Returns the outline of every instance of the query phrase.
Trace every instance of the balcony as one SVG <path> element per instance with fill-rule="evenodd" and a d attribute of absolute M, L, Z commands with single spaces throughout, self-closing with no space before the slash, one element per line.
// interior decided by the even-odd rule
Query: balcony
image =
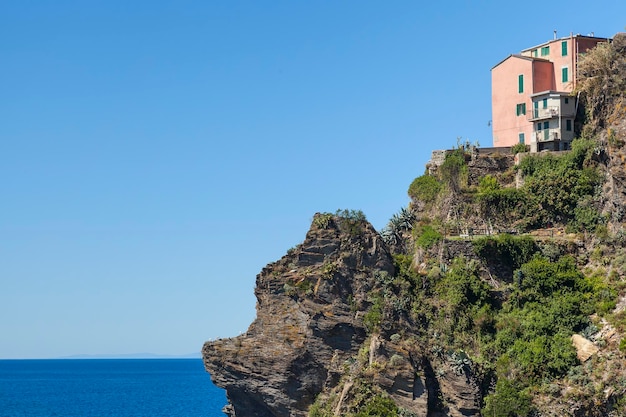
<path fill-rule="evenodd" d="M 560 138 L 560 129 L 545 129 L 543 130 L 534 132 L 534 138 L 536 143 L 543 142 L 547 142 L 558 141 Z"/>
<path fill-rule="evenodd" d="M 546 108 L 532 108 L 528 115 L 528 120 L 531 121 L 554 118 L 559 116 L 560 108 L 557 106 L 551 106 Z"/>
<path fill-rule="evenodd" d="M 539 120 L 555 118 L 560 117 L 574 117 L 574 111 L 566 111 L 562 112 L 562 109 L 558 106 L 551 106 L 546 108 L 531 108 L 530 112 L 528 113 L 527 117 L 529 121 L 535 121 Z"/>

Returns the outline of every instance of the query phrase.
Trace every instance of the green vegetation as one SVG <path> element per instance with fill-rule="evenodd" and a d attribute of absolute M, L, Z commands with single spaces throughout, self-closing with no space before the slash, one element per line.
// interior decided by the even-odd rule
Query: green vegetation
<path fill-rule="evenodd" d="M 386 226 L 382 229 L 380 233 L 384 241 L 389 245 L 398 245 L 400 249 L 406 249 L 406 239 L 405 232 L 408 232 L 412 230 L 417 219 L 414 213 L 409 209 L 405 208 L 401 208 L 399 212 L 393 215 Z"/>
<path fill-rule="evenodd" d="M 487 397 L 485 402 L 485 406 L 483 410 L 483 415 L 491 417 L 526 417 L 530 415 L 533 410 L 530 395 L 522 389 L 513 381 L 503 378 L 496 383 L 495 393 Z"/>
<path fill-rule="evenodd" d="M 523 219 L 525 214 L 528 209 L 527 196 L 525 191 L 517 188 L 503 188 L 481 189 L 479 185 L 479 192 L 476 196 L 479 212 L 483 218 L 498 220 L 508 224 L 512 224 Z"/>
<path fill-rule="evenodd" d="M 501 188 L 496 178 L 490 175 L 486 175 L 481 178 L 480 177 L 478 190 L 479 194 L 492 193 L 492 192 L 500 190 Z"/>
<path fill-rule="evenodd" d="M 468 155 L 462 147 L 448 152 L 444 162 L 438 169 L 437 176 L 425 175 L 418 177 L 411 183 L 408 193 L 414 202 L 425 202 L 425 210 L 430 210 L 433 202 L 445 200 L 446 196 L 456 195 L 458 215 L 463 218 L 469 215 L 479 216 L 489 223 L 505 225 L 520 231 L 556 226 L 566 226 L 570 232 L 594 232 L 607 221 L 599 215 L 599 193 L 603 178 L 599 172 L 597 159 L 598 143 L 590 139 L 577 139 L 572 142 L 572 150 L 566 154 L 527 154 L 516 168 L 522 174 L 523 180 L 521 187 L 510 187 L 513 171 L 508 176 L 509 185 L 505 187 L 498 182 L 505 176 L 486 175 L 478 179 L 478 185 L 468 186 L 469 172 L 467 162 Z"/>
<path fill-rule="evenodd" d="M 348 405 L 349 412 L 341 415 L 348 417 L 367 417 L 371 416 L 394 417 L 413 417 L 413 414 L 399 408 L 391 398 L 379 389 L 359 378 L 354 384 L 351 390 L 352 396 Z M 309 410 L 309 417 L 332 417 L 335 415 L 334 410 L 334 402 L 336 399 L 333 395 L 330 399 L 325 399 L 318 397 L 316 401 Z"/>
<path fill-rule="evenodd" d="M 589 316 L 593 311 L 593 304 L 587 301 L 594 298 L 596 290 L 592 284 L 577 268 L 573 258 L 563 257 L 555 263 L 537 255 L 528 262 L 524 263 L 518 271 L 511 295 L 496 315 L 494 339 L 486 344 L 484 352 L 488 352 L 489 363 L 496 363 L 495 370 L 498 382 L 495 392 L 486 398 L 484 411 L 489 415 L 495 412 L 499 415 L 527 415 L 530 408 L 513 406 L 521 401 L 528 403 L 528 397 L 524 392 L 528 388 L 566 375 L 569 369 L 578 363 L 570 337 L 575 332 L 580 331 L 589 325 Z M 513 405 L 507 409 L 506 403 Z"/>
<path fill-rule="evenodd" d="M 360 408 L 358 412 L 354 414 L 354 417 L 365 417 L 369 416 L 386 417 L 397 417 L 399 410 L 393 400 L 388 397 L 381 394 L 377 394 L 368 398 Z"/>
<path fill-rule="evenodd" d="M 340 209 L 336 211 L 335 215 L 338 220 L 339 227 L 342 231 L 347 233 L 353 236 L 357 236 L 362 233 L 362 229 L 363 223 L 366 219 L 365 214 L 360 210 Z"/>
<path fill-rule="evenodd" d="M 468 174 L 468 168 L 466 160 L 466 154 L 463 148 L 458 148 L 447 154 L 443 163 L 439 168 L 438 172 L 442 183 L 448 187 L 452 192 L 459 192 L 462 188 L 467 186 Z"/>
<path fill-rule="evenodd" d="M 597 340 L 597 346 L 611 345 L 611 356 L 626 354 L 626 312 L 615 310 L 617 298 L 626 292 L 626 261 L 624 232 L 615 234 L 615 217 L 600 215 L 607 205 L 602 188 L 608 158 L 614 158 L 596 139 L 580 138 L 573 141 L 570 153 L 524 154 L 518 166 L 511 167 L 511 156 L 491 158 L 470 173 L 470 155 L 462 145 L 447 153 L 436 174 L 416 177 L 407 190 L 413 204 L 393 216 L 381 234 L 394 253 L 395 275 L 379 272 L 374 275 L 362 320 L 368 333 L 388 342 L 388 358 L 363 365 L 345 407 L 348 417 L 411 415 L 366 379 L 380 372 L 396 372 L 419 352 L 426 352 L 436 379 L 449 371 L 477 379 L 483 395 L 482 415 L 506 417 L 538 415 L 542 400 L 564 393 L 568 383 L 575 384 L 569 395 L 577 395 L 578 388 L 590 399 L 624 404 L 626 388 L 620 388 L 609 401 L 605 395 L 607 383 L 590 383 L 605 380 L 611 369 L 604 363 L 608 357 L 598 356 L 593 366 L 603 366 L 605 374 L 594 375 L 590 362 L 580 365 L 570 336 L 577 332 L 591 340 L 599 332 L 600 318 L 607 320 L 622 335 L 620 342 Z M 616 119 L 610 105 L 618 105 L 626 116 L 626 76 L 616 77 L 616 70 L 606 75 L 598 56 L 584 70 L 605 81 L 581 83 L 581 92 L 589 106 L 587 114 L 597 120 L 597 127 Z M 448 231 L 460 228 L 459 234 L 484 227 L 491 236 L 473 238 L 470 244 L 461 237 L 444 238 Z M 626 57 L 626 35 L 615 45 L 607 44 L 597 53 L 615 57 L 618 52 Z M 314 417 L 331 416 L 335 408 L 326 403 L 310 414 Z M 610 146 L 626 143 L 617 131 L 607 131 L 606 139 Z M 442 412 L 449 405 L 443 396 L 430 405 Z M 512 154 L 529 151 L 525 144 L 513 146 Z M 601 94 L 619 94 L 604 103 Z M 535 230 L 537 238 L 516 233 Z M 596 245 L 591 253 L 584 252 L 588 244 Z M 549 240 L 541 229 L 551 228 Z M 626 59 L 618 61 L 626 68 Z M 584 275 L 579 269 L 586 264 Z"/>
<path fill-rule="evenodd" d="M 520 153 L 528 152 L 529 150 L 529 146 L 522 143 L 518 143 L 511 148 L 511 152 L 515 155 L 515 154 Z"/>
<path fill-rule="evenodd" d="M 366 329 L 368 333 L 372 333 L 379 329 L 382 319 L 383 297 L 379 294 L 373 294 L 369 300 L 371 304 L 369 308 L 363 317 L 363 322 Z"/>
<path fill-rule="evenodd" d="M 453 348 L 465 348 L 469 345 L 475 344 L 485 333 L 493 332 L 493 310 L 495 302 L 491 294 L 489 285 L 480 278 L 478 264 L 459 257 L 454 259 L 449 269 L 435 285 L 434 292 L 442 302 L 435 307 L 436 315 L 433 322 L 434 326 L 442 335 L 442 340 L 447 342 Z"/>
<path fill-rule="evenodd" d="M 431 224 L 419 224 L 414 230 L 415 242 L 417 246 L 424 249 L 428 249 L 443 239 L 442 234 L 437 231 Z"/>
<path fill-rule="evenodd" d="M 525 177 L 524 189 L 528 197 L 528 208 L 526 212 L 527 221 L 529 226 L 540 227 L 556 223 L 567 224 L 575 220 L 575 210 L 579 202 L 587 201 L 595 195 L 596 188 L 601 182 L 601 178 L 592 158 L 596 144 L 593 140 L 579 139 L 572 142 L 572 151 L 562 156 L 542 155 L 528 157 L 522 160 L 520 167 Z"/>
<path fill-rule="evenodd" d="M 426 174 L 416 178 L 409 186 L 408 193 L 409 197 L 414 200 L 418 200 L 427 203 L 431 203 L 435 201 L 439 194 L 442 188 L 442 184 L 433 176 Z"/>
<path fill-rule="evenodd" d="M 540 228 L 558 224 L 566 225 L 573 231 L 592 231 L 604 222 L 597 213 L 596 198 L 602 179 L 598 171 L 597 164 L 593 159 L 597 144 L 594 140 L 579 139 L 572 142 L 572 151 L 564 155 L 542 154 L 528 155 L 520 162 L 519 169 L 524 177 L 524 185 L 520 188 L 501 188 L 494 178 L 488 176 L 481 178 L 475 198 L 482 216 L 487 219 L 494 219 L 509 224 L 515 224 L 522 229 Z"/>
<path fill-rule="evenodd" d="M 488 236 L 478 238 L 472 242 L 477 255 L 485 260 L 498 260 L 514 269 L 518 269 L 525 263 L 529 261 L 533 255 L 539 251 L 535 242 L 531 237 L 527 236 L 516 237 L 508 234 L 502 234 L 494 237 Z"/>
<path fill-rule="evenodd" d="M 314 216 L 313 223 L 316 227 L 323 229 L 327 229 L 330 225 L 334 216 L 330 213 L 319 213 Z"/>

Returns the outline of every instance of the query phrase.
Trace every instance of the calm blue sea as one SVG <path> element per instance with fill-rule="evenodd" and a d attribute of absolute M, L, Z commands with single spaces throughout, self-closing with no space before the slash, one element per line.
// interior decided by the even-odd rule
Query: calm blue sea
<path fill-rule="evenodd" d="M 52 416 L 75 417 L 154 417 L 158 416 L 175 417 L 225 417 L 221 410 L 226 403 L 225 392 L 212 384 L 200 359 L 84 359 L 78 360 L 0 360 L 0 417 L 47 417 Z"/>

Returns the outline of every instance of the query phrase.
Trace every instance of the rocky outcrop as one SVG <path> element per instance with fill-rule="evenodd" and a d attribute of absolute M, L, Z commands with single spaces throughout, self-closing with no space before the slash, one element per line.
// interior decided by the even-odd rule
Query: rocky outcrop
<path fill-rule="evenodd" d="M 215 384 L 226 390 L 229 403 L 224 412 L 232 417 L 273 417 L 306 416 L 318 396 L 323 399 L 322 403 L 337 416 L 349 414 L 366 398 L 382 393 L 410 415 L 447 416 L 478 416 L 482 394 L 469 362 L 455 363 L 455 356 L 443 351 L 433 354 L 433 346 L 425 346 L 412 335 L 423 333 L 425 323 L 419 318 L 410 317 L 408 306 L 393 307 L 403 305 L 401 294 L 392 294 L 395 271 L 393 259 L 380 235 L 364 220 L 317 213 L 303 243 L 290 251 L 280 260 L 265 267 L 257 277 L 255 292 L 257 299 L 257 317 L 246 332 L 238 337 L 208 342 L 203 347 L 204 364 Z M 376 327 L 371 328 L 371 314 L 377 293 L 392 301 L 380 311 Z"/>
<path fill-rule="evenodd" d="M 278 261 L 265 267 L 257 277 L 255 292 L 257 299 L 257 316 L 246 333 L 234 338 L 207 342 L 203 348 L 203 357 L 206 368 L 216 385 L 226 390 L 229 404 L 224 410 L 229 416 L 250 417 L 271 417 L 304 416 L 319 393 L 326 387 L 334 387 L 341 378 L 345 364 L 350 362 L 366 339 L 366 330 L 362 318 L 368 304 L 367 294 L 375 283 L 374 275 L 382 272 L 392 275 L 394 267 L 391 256 L 379 235 L 370 224 L 362 220 L 317 214 L 304 242 Z"/>

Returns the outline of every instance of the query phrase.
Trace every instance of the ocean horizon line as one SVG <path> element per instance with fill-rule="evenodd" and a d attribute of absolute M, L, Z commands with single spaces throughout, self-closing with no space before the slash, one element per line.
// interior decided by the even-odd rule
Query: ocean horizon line
<path fill-rule="evenodd" d="M 202 357 L 200 352 L 196 353 L 182 354 L 181 355 L 169 354 L 139 353 L 119 354 L 79 354 L 54 357 L 35 357 L 13 358 L 0 358 L 0 360 L 75 360 L 98 359 L 201 359 Z"/>

